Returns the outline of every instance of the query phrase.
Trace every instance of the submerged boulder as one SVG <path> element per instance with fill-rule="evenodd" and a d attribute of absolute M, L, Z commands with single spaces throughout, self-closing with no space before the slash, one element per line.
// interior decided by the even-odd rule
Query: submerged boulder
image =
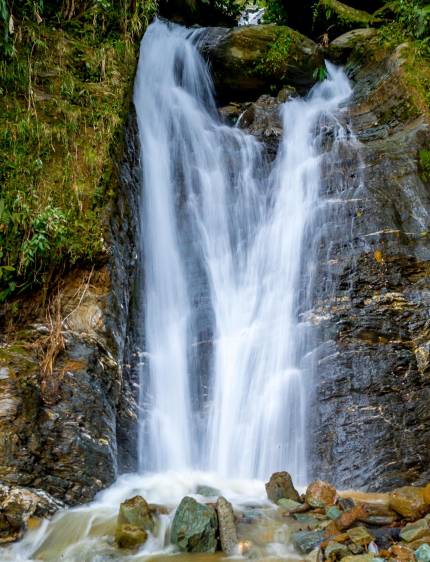
<path fill-rule="evenodd" d="M 218 525 L 216 511 L 210 506 L 202 504 L 190 497 L 184 497 L 177 509 L 173 521 L 171 531 L 171 542 L 184 552 L 215 552 L 217 544 L 217 537 Z"/>
<path fill-rule="evenodd" d="M 272 474 L 269 481 L 265 485 L 268 498 L 273 502 L 276 503 L 283 498 L 292 500 L 296 502 L 300 502 L 300 495 L 294 487 L 291 476 L 288 472 L 284 471 L 285 472 L 277 472 Z"/>
<path fill-rule="evenodd" d="M 322 52 L 312 40 L 286 26 L 261 25 L 229 29 L 225 28 L 208 28 L 201 40 L 200 47 L 203 54 L 210 61 L 217 93 L 220 99 L 239 100 L 249 99 L 266 92 L 272 88 L 278 89 L 284 85 L 291 85 L 302 91 L 307 90 L 316 80 L 318 69 L 324 65 Z"/>

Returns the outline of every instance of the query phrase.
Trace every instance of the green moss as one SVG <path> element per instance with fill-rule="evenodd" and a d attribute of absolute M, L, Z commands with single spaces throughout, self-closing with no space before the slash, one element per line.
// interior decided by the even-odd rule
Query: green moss
<path fill-rule="evenodd" d="M 430 150 L 429 150 L 424 149 L 419 152 L 419 166 L 421 178 L 426 182 L 430 182 Z"/>
<path fill-rule="evenodd" d="M 255 65 L 254 72 L 260 75 L 265 75 L 269 76 L 278 75 L 281 80 L 283 79 L 287 68 L 287 62 L 290 55 L 290 47 L 293 39 L 294 31 L 285 27 L 281 29 L 277 29 L 274 41 L 270 44 L 268 49 L 259 62 Z"/>
<path fill-rule="evenodd" d="M 15 33 L 14 56 L 0 62 L 0 288 L 0 302 L 12 294 L 49 282 L 55 273 L 78 262 L 87 262 L 103 258 L 107 252 L 106 211 L 117 186 L 115 162 L 121 145 L 123 124 L 128 112 L 137 57 L 138 35 L 149 18 L 155 3 L 138 1 L 135 13 L 122 21 L 120 29 L 109 29 L 102 12 L 92 11 L 79 22 L 69 21 L 63 23 L 47 19 L 40 24 L 25 18 L 19 24 L 19 34 Z M 105 10 L 114 9 L 108 1 Z"/>
<path fill-rule="evenodd" d="M 313 16 L 314 28 L 317 33 L 329 32 L 330 36 L 335 36 L 355 28 L 363 28 L 378 23 L 378 20 L 365 11 L 356 9 L 336 0 L 320 0 L 314 4 L 313 11 Z"/>

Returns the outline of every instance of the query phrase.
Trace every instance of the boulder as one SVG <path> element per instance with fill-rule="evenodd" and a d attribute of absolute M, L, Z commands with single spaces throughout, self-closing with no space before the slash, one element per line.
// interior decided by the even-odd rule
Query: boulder
<path fill-rule="evenodd" d="M 424 489 L 412 486 L 405 486 L 400 488 L 399 488 L 392 491 L 389 496 L 389 504 L 392 509 L 404 517 L 411 519 L 417 519 L 423 516 L 428 510 L 424 497 L 423 490 Z"/>
<path fill-rule="evenodd" d="M 341 34 L 357 28 L 362 28 L 381 23 L 381 21 L 365 11 L 354 8 L 337 0 L 319 0 L 316 4 L 314 14 L 314 32 L 318 35 L 328 34 L 329 38 L 334 38 Z"/>
<path fill-rule="evenodd" d="M 325 559 L 332 561 L 337 560 L 347 556 L 351 554 L 347 546 L 338 542 L 334 541 L 329 541 L 327 545 L 324 550 Z"/>
<path fill-rule="evenodd" d="M 118 526 L 115 533 L 115 540 L 119 548 L 130 549 L 137 549 L 147 541 L 148 535 L 146 531 L 137 527 L 134 525 L 127 524 L 123 524 Z"/>
<path fill-rule="evenodd" d="M 50 516 L 65 505 L 42 490 L 0 484 L 0 544 L 12 542 L 21 538 L 27 528 L 30 517 L 40 518 Z"/>
<path fill-rule="evenodd" d="M 315 531 L 298 531 L 292 534 L 292 541 L 296 549 L 302 554 L 306 554 L 310 553 L 313 549 L 320 546 L 324 539 L 324 531 L 320 530 Z"/>
<path fill-rule="evenodd" d="M 210 486 L 204 485 L 198 485 L 196 489 L 196 494 L 200 495 L 204 497 L 217 497 L 221 495 L 221 491 L 217 489 Z"/>
<path fill-rule="evenodd" d="M 236 555 L 238 551 L 238 540 L 233 509 L 231 503 L 227 501 L 224 497 L 219 497 L 216 504 L 216 510 L 218 518 L 220 540 L 222 551 L 228 556 Z"/>
<path fill-rule="evenodd" d="M 172 523 L 171 532 L 171 542 L 184 552 L 215 552 L 217 544 L 217 537 L 218 525 L 216 512 L 212 507 L 199 503 L 194 499 L 190 497 L 184 497 L 177 509 Z"/>
<path fill-rule="evenodd" d="M 322 507 L 327 507 L 336 504 L 337 493 L 335 487 L 328 483 L 321 480 L 316 480 L 309 485 L 306 491 L 306 503 L 313 507 L 317 508 Z"/>
<path fill-rule="evenodd" d="M 155 520 L 153 515 L 153 511 L 144 498 L 140 496 L 136 496 L 121 503 L 117 523 L 118 527 L 127 524 L 146 531 L 153 532 L 155 527 Z"/>
<path fill-rule="evenodd" d="M 220 100 L 242 100 L 251 99 L 270 90 L 274 87 L 278 89 L 285 85 L 293 86 L 302 92 L 306 91 L 315 83 L 318 69 L 324 65 L 322 52 L 312 40 L 286 26 L 259 25 L 255 26 L 231 28 L 208 28 L 200 43 L 200 49 L 211 65 L 216 91 Z"/>
<path fill-rule="evenodd" d="M 417 548 L 415 552 L 415 555 L 417 562 L 430 562 L 430 548 L 429 544 L 426 543 Z"/>
<path fill-rule="evenodd" d="M 115 532 L 115 541 L 120 548 L 135 549 L 145 543 L 148 537 L 148 532 L 154 532 L 156 523 L 153 514 L 155 510 L 146 501 L 142 496 L 135 496 L 121 503 L 117 520 L 117 524 Z"/>
<path fill-rule="evenodd" d="M 430 534 L 430 529 L 428 523 L 426 519 L 420 519 L 420 520 L 407 524 L 400 532 L 400 537 L 406 542 L 411 542 Z"/>
<path fill-rule="evenodd" d="M 329 43 L 328 50 L 328 55 L 331 61 L 341 64 L 344 64 L 353 51 L 358 47 L 367 44 L 365 43 L 377 34 L 377 30 L 373 28 L 358 28 L 347 32 L 337 37 Z"/>
<path fill-rule="evenodd" d="M 346 532 L 350 539 L 354 544 L 362 546 L 366 546 L 374 540 L 374 536 L 368 532 L 366 528 L 362 527 L 355 527 L 346 531 Z"/>
<path fill-rule="evenodd" d="M 290 473 L 283 471 L 285 472 L 277 472 L 272 474 L 269 481 L 265 485 L 267 495 L 270 500 L 275 503 L 284 498 L 292 500 L 296 502 L 300 502 L 300 495 L 294 487 Z"/>

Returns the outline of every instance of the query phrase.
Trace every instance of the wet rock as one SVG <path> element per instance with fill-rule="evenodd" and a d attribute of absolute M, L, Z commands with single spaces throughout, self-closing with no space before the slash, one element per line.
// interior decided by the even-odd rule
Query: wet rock
<path fill-rule="evenodd" d="M 316 480 L 309 485 L 306 491 L 306 503 L 315 508 L 324 507 L 330 506 L 336 504 L 337 493 L 335 487 L 328 483 L 321 480 Z"/>
<path fill-rule="evenodd" d="M 198 485 L 196 489 L 196 494 L 206 497 L 217 497 L 221 495 L 221 491 L 217 489 L 210 486 L 204 485 Z"/>
<path fill-rule="evenodd" d="M 200 45 L 203 54 L 211 63 L 217 95 L 222 99 L 239 101 L 238 100 L 250 99 L 269 90 L 269 86 L 280 88 L 284 85 L 293 86 L 303 91 L 309 88 L 315 81 L 314 73 L 323 63 L 322 54 L 314 42 L 301 34 L 285 26 L 260 25 L 230 29 L 224 28 L 208 28 Z"/>
<path fill-rule="evenodd" d="M 430 484 L 427 484 L 424 488 L 423 493 L 424 499 L 427 504 L 430 504 Z"/>
<path fill-rule="evenodd" d="M 392 545 L 394 541 L 400 541 L 400 529 L 397 527 L 382 527 L 380 528 L 373 528 L 372 533 L 375 539 L 375 542 L 380 549 L 388 549 Z"/>
<path fill-rule="evenodd" d="M 347 556 L 342 558 L 342 562 L 384 562 L 384 558 L 382 558 L 375 556 L 371 554 L 362 554 L 358 555 L 353 555 Z"/>
<path fill-rule="evenodd" d="M 326 509 L 326 514 L 329 519 L 334 520 L 338 519 L 342 514 L 342 513 L 338 507 L 336 506 L 331 506 Z"/>
<path fill-rule="evenodd" d="M 242 113 L 237 123 L 240 128 L 255 136 L 262 142 L 266 153 L 272 161 L 275 158 L 280 140 L 282 135 L 283 127 L 280 111 L 280 106 L 281 102 L 276 98 L 267 95 L 259 96 L 257 101 L 253 103 L 247 104 L 247 108 Z"/>
<path fill-rule="evenodd" d="M 278 505 L 286 511 L 292 513 L 296 511 L 297 509 L 301 509 L 303 505 L 303 504 L 287 498 L 282 498 L 277 501 Z"/>
<path fill-rule="evenodd" d="M 217 543 L 217 536 L 218 526 L 217 517 L 215 511 L 212 507 L 198 503 L 197 501 L 190 497 L 184 497 L 176 511 L 172 524 L 171 531 L 171 541 L 175 545 L 182 551 L 187 552 L 215 552 Z"/>
<path fill-rule="evenodd" d="M 350 555 L 350 551 L 346 545 L 333 541 L 329 541 L 327 545 L 324 550 L 325 558 L 331 561 L 334 561 L 347 556 Z"/>
<path fill-rule="evenodd" d="M 136 549 L 145 543 L 148 537 L 148 535 L 146 531 L 134 525 L 126 524 L 122 524 L 117 527 L 115 535 L 115 539 L 117 544 L 119 548 L 130 549 Z"/>
<path fill-rule="evenodd" d="M 27 528 L 28 522 L 31 517 L 43 518 L 52 515 L 61 508 L 66 506 L 42 490 L 31 489 L 15 486 L 9 486 L 0 484 L 0 544 L 12 542 L 21 538 Z"/>
<path fill-rule="evenodd" d="M 406 542 L 411 542 L 430 534 L 430 529 L 428 523 L 426 519 L 421 519 L 411 523 L 407 524 L 400 532 L 400 537 Z"/>
<path fill-rule="evenodd" d="M 293 517 L 300 525 L 302 529 L 314 530 L 320 524 L 320 520 L 314 516 L 310 514 L 302 514 L 298 513 L 300 514 L 294 514 Z"/>
<path fill-rule="evenodd" d="M 404 517 L 412 519 L 417 519 L 423 515 L 429 510 L 424 499 L 423 489 L 421 488 L 410 486 L 404 486 L 406 487 L 399 488 L 391 492 L 389 502 L 392 509 Z"/>
<path fill-rule="evenodd" d="M 377 30 L 373 28 L 361 28 L 357 29 L 354 29 L 339 36 L 329 43 L 328 52 L 330 59 L 338 63 L 345 63 L 353 51 L 359 46 L 363 45 L 377 34 Z"/>
<path fill-rule="evenodd" d="M 430 562 L 430 548 L 429 544 L 426 543 L 417 548 L 415 552 L 415 555 L 417 562 Z"/>
<path fill-rule="evenodd" d="M 269 481 L 265 485 L 267 496 L 272 502 L 276 503 L 283 498 L 292 500 L 296 502 L 300 502 L 300 495 L 294 487 L 290 473 L 283 471 L 285 472 L 277 472 L 272 474 Z"/>
<path fill-rule="evenodd" d="M 324 538 L 324 531 L 319 530 L 317 531 L 300 531 L 293 533 L 292 537 L 292 541 L 296 549 L 302 554 L 307 554 L 311 552 L 314 548 L 318 547 L 323 542 Z"/>
<path fill-rule="evenodd" d="M 366 546 L 374 540 L 374 536 L 368 532 L 368 530 L 363 527 L 355 527 L 346 531 L 346 532 L 350 539 L 354 544 L 362 546 Z"/>
<path fill-rule="evenodd" d="M 234 515 L 232 505 L 223 497 L 219 497 L 216 504 L 216 508 L 218 519 L 221 548 L 224 553 L 228 556 L 236 555 L 238 551 L 238 541 Z"/>
<path fill-rule="evenodd" d="M 406 546 L 401 544 L 394 544 L 389 548 L 389 552 L 392 556 L 392 557 L 401 562 L 414 562 L 415 558 L 413 550 Z"/>
<path fill-rule="evenodd" d="M 143 497 L 139 496 L 136 496 L 121 503 L 117 523 L 118 526 L 126 524 L 134 526 L 140 529 L 143 529 L 147 531 L 153 532 L 155 527 L 155 522 L 152 509 Z"/>

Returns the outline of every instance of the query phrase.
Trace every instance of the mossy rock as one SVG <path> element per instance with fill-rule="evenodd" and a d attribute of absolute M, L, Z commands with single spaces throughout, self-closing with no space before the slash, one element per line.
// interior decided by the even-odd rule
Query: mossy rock
<path fill-rule="evenodd" d="M 328 49 L 329 59 L 337 63 L 345 63 L 350 55 L 356 50 L 360 48 L 364 48 L 367 42 L 377 35 L 377 30 L 373 28 L 358 28 L 347 32 L 337 37 L 329 44 Z"/>
<path fill-rule="evenodd" d="M 319 0 L 314 8 L 314 33 L 318 36 L 327 33 L 330 39 L 334 38 L 348 31 L 358 28 L 363 28 L 380 24 L 382 21 L 363 10 L 359 10 L 336 0 Z"/>
<path fill-rule="evenodd" d="M 115 537 L 116 542 L 119 548 L 130 549 L 136 549 L 145 543 L 148 537 L 148 535 L 146 531 L 137 527 L 133 525 L 127 524 L 123 524 L 118 526 L 116 530 Z"/>
<path fill-rule="evenodd" d="M 318 69 L 323 66 L 323 53 L 312 40 L 286 26 L 261 25 L 257 26 L 241 27 L 231 29 L 219 28 L 209 29 L 203 41 L 201 48 L 204 55 L 211 63 L 217 95 L 224 101 L 252 99 L 262 93 L 267 93 L 272 90 L 277 91 L 286 85 L 293 86 L 302 92 L 307 90 L 316 80 Z"/>

